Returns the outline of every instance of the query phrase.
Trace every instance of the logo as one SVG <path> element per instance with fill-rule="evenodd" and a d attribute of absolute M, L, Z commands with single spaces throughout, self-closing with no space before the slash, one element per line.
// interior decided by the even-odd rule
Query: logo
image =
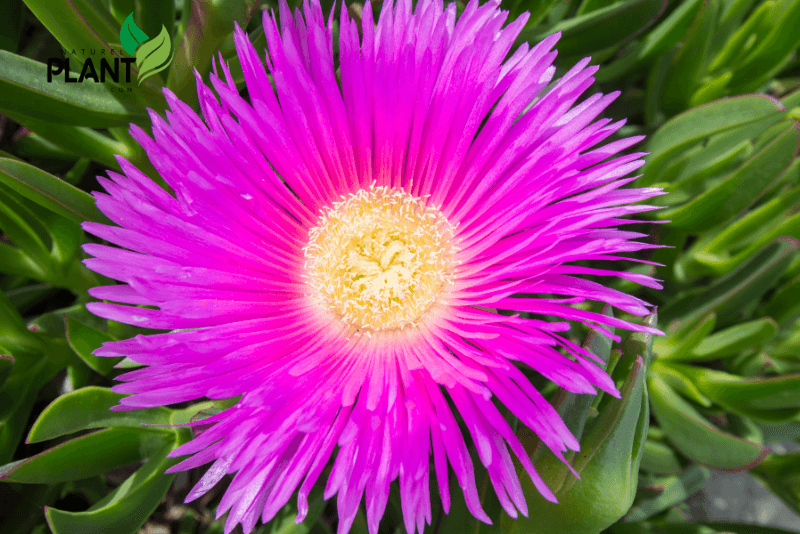
<path fill-rule="evenodd" d="M 54 76 L 63 73 L 65 83 L 81 83 L 88 79 L 96 83 L 105 83 L 108 76 L 115 84 L 120 83 L 120 62 L 124 67 L 124 83 L 131 83 L 131 65 L 135 63 L 138 73 L 138 81 L 139 85 L 148 77 L 166 69 L 172 61 L 174 54 L 169 34 L 163 24 L 159 34 L 151 39 L 134 23 L 132 12 L 124 21 L 120 31 L 120 43 L 111 46 L 120 47 L 132 57 L 120 57 L 121 52 L 110 48 L 106 56 L 106 49 L 102 49 L 86 48 L 70 51 L 63 50 L 65 57 L 69 54 L 79 58 L 78 50 L 83 53 L 83 66 L 79 76 L 75 78 L 70 69 L 70 59 L 49 58 L 47 64 L 47 81 L 52 82 Z M 91 57 L 87 57 L 87 51 L 92 56 L 100 55 L 98 68 Z M 120 91 L 125 91 L 125 88 L 116 88 Z M 131 88 L 127 86 L 127 92 L 131 92 Z M 113 63 L 109 60 L 113 57 Z"/>
<path fill-rule="evenodd" d="M 159 34 L 151 39 L 134 23 L 132 13 L 123 22 L 120 33 L 120 42 L 123 49 L 131 56 L 135 57 L 135 62 L 138 72 L 139 85 L 146 78 L 167 68 L 171 62 L 174 55 L 169 34 L 163 24 Z"/>

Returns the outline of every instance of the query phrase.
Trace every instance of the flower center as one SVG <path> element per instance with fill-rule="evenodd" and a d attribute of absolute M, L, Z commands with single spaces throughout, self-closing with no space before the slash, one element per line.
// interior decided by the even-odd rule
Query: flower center
<path fill-rule="evenodd" d="M 304 248 L 306 277 L 313 297 L 320 304 L 330 309 L 357 332 L 373 332 L 404 327 L 415 324 L 434 303 L 451 280 L 450 267 L 455 264 L 454 228 L 437 208 L 425 205 L 424 201 L 399 190 L 375 186 L 362 190 L 324 210 L 317 225 L 310 232 L 308 245 Z"/>

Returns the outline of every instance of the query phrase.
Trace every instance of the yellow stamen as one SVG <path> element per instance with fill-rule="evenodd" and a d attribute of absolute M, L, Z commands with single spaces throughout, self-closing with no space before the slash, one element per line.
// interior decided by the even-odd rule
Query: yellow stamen
<path fill-rule="evenodd" d="M 365 333 L 402 328 L 416 324 L 452 281 L 451 270 L 455 263 L 454 228 L 437 208 L 426 205 L 424 201 L 400 190 L 374 186 L 367 190 L 360 190 L 323 211 L 316 227 L 311 229 L 308 244 L 305 248 L 305 276 L 312 297 L 318 304 L 329 309 L 356 332 Z"/>

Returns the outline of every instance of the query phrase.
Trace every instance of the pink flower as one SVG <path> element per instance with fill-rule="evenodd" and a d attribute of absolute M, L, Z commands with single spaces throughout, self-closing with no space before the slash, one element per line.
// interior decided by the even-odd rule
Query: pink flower
<path fill-rule="evenodd" d="M 325 498 L 338 494 L 339 534 L 348 532 L 364 496 L 370 533 L 376 534 L 393 480 L 399 479 L 402 509 L 409 534 L 431 522 L 430 477 L 435 475 L 444 511 L 449 509 L 448 469 L 453 469 L 472 515 L 489 523 L 481 507 L 460 416 L 507 514 L 527 513 L 511 454 L 516 456 L 544 497 L 554 500 L 499 408 L 503 405 L 559 456 L 580 446 L 557 414 L 525 376 L 536 372 L 572 392 L 595 393 L 597 388 L 618 396 L 614 383 L 593 361 L 594 356 L 560 336 L 569 324 L 529 317 L 551 317 L 649 332 L 657 331 L 569 306 L 590 298 L 642 317 L 650 312 L 645 302 L 579 276 L 620 276 L 650 287 L 661 287 L 649 277 L 573 265 L 579 260 L 617 260 L 619 254 L 653 247 L 633 240 L 644 235 L 617 229 L 624 216 L 653 208 L 636 203 L 660 193 L 660 189 L 622 189 L 635 178 L 622 178 L 642 164 L 641 152 L 608 159 L 639 141 L 639 136 L 597 146 L 624 124 L 596 118 L 618 94 L 596 94 L 575 105 L 597 71 L 586 58 L 553 84 L 556 34 L 530 48 L 526 43 L 506 58 L 527 17 L 503 27 L 506 17 L 496 1 L 481 5 L 472 0 L 457 21 L 455 4 L 420 0 L 413 14 L 410 1 L 384 2 L 377 26 L 369 3 L 364 6 L 362 30 L 341 10 L 338 55 L 332 43 L 333 14 L 326 22 L 317 0 L 292 15 L 284 2 L 278 16 L 264 13 L 268 73 L 246 35 L 237 26 L 235 39 L 251 102 L 241 97 L 224 62 L 224 79 L 210 76 L 216 95 L 197 77 L 202 119 L 167 90 L 167 121 L 152 113 L 154 140 L 134 125 L 131 131 L 175 194 L 168 194 L 122 158 L 123 174 L 100 179 L 108 194 L 95 194 L 98 206 L 118 227 L 85 222 L 84 229 L 122 248 L 88 243 L 86 266 L 125 284 L 93 288 L 91 296 L 130 305 L 91 303 L 86 306 L 100 317 L 170 332 L 104 344 L 97 356 L 127 356 L 147 367 L 120 375 L 121 409 L 140 409 L 197 399 L 242 396 L 236 405 L 210 419 L 215 424 L 171 455 L 192 455 L 172 469 L 183 470 L 214 462 L 186 500 L 203 495 L 227 473 L 235 473 L 217 514 L 229 511 L 226 533 L 239 523 L 250 533 L 259 518 L 268 522 L 298 489 L 299 521 L 307 512 L 309 491 L 330 462 Z"/>

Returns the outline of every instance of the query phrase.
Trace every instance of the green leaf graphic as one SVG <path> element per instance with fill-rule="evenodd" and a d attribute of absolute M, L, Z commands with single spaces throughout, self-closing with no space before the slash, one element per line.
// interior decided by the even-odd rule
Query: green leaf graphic
<path fill-rule="evenodd" d="M 139 85 L 146 78 L 165 69 L 170 63 L 173 57 L 171 41 L 169 34 L 163 24 L 159 35 L 145 42 L 136 51 L 136 65 L 139 70 Z"/>
<path fill-rule="evenodd" d="M 134 56 L 137 48 L 142 43 L 146 41 L 149 37 L 135 23 L 133 19 L 133 14 L 131 13 L 125 20 L 122 25 L 120 32 L 120 39 L 122 47 L 130 56 Z"/>

